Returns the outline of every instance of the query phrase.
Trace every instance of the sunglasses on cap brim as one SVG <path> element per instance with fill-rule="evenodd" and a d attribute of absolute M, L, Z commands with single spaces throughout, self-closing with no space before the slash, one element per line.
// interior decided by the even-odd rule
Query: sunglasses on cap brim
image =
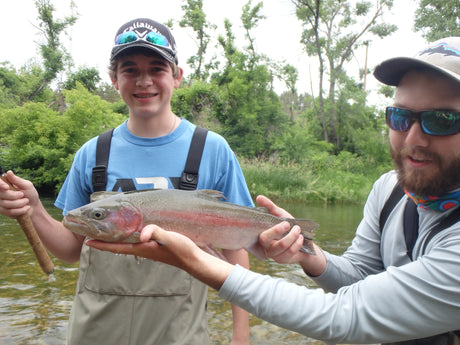
<path fill-rule="evenodd" d="M 115 40 L 115 46 L 120 46 L 141 40 L 150 44 L 163 48 L 167 48 L 173 53 L 174 53 L 172 48 L 167 38 L 163 35 L 157 32 L 151 31 L 144 36 L 140 36 L 134 31 L 127 31 L 118 35 Z"/>

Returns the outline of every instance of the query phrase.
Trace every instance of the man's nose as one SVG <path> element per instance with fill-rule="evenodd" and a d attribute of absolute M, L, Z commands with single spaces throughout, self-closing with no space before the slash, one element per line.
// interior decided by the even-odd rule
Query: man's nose
<path fill-rule="evenodd" d="M 427 146 L 429 143 L 429 135 L 424 133 L 422 130 L 421 125 L 419 121 L 414 121 L 414 122 L 411 126 L 407 132 L 406 138 L 405 140 L 407 145 L 414 146 Z"/>

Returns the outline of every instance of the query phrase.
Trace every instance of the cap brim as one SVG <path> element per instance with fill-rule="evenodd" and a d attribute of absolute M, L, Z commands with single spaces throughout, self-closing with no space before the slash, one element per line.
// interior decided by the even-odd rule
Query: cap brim
<path fill-rule="evenodd" d="M 397 86 L 404 75 L 410 70 L 423 69 L 429 69 L 437 71 L 453 79 L 458 82 L 460 82 L 460 75 L 459 75 L 448 70 L 416 58 L 404 57 L 398 57 L 386 60 L 379 64 L 375 69 L 373 73 L 376 79 L 385 84 L 393 86 Z"/>
<path fill-rule="evenodd" d="M 130 50 L 134 48 L 144 48 L 148 50 L 150 50 L 158 54 L 169 62 L 172 63 L 176 63 L 177 65 L 177 60 L 173 55 L 162 49 L 151 44 L 146 43 L 142 41 L 138 42 L 134 42 L 130 44 L 128 44 L 124 46 L 116 46 L 112 49 L 111 58 L 111 62 L 121 54 Z"/>

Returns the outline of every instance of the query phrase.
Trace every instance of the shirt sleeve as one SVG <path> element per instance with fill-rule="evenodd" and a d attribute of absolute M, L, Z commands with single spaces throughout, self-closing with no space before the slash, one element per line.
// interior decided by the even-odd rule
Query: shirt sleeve
<path fill-rule="evenodd" d="M 219 291 L 219 296 L 245 309 L 254 315 L 279 326 L 323 341 L 335 343 L 370 343 L 399 341 L 425 337 L 458 329 L 460 324 L 460 275 L 458 275 L 460 242 L 460 235 L 458 230 L 447 235 L 428 254 L 416 261 L 400 267 L 391 267 L 384 272 L 369 276 L 352 285 L 341 288 L 335 293 L 327 293 L 320 289 L 310 289 L 290 283 L 284 280 L 258 274 L 237 266 L 231 273 Z"/>
<path fill-rule="evenodd" d="M 76 153 L 71 167 L 62 187 L 55 202 L 55 206 L 63 210 L 63 216 L 69 211 L 89 203 L 90 196 L 92 192 L 91 177 L 92 168 L 95 164 L 95 150 L 97 138 L 94 138 L 83 145 Z"/>
<path fill-rule="evenodd" d="M 212 176 L 213 189 L 217 190 L 222 192 L 228 202 L 245 206 L 254 206 L 252 199 L 248 190 L 244 176 L 236 156 L 224 138 L 216 133 L 208 131 L 208 135 L 200 169 L 200 174 L 202 169 L 207 172 L 205 176 Z"/>

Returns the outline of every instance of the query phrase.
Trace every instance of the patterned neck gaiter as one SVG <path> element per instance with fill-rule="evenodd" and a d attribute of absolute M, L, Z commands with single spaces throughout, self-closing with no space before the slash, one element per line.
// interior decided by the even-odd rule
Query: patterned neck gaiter
<path fill-rule="evenodd" d="M 443 212 L 448 210 L 456 206 L 460 203 L 460 190 L 455 191 L 453 192 L 447 193 L 441 196 L 432 197 L 428 196 L 429 197 L 418 196 L 406 190 L 405 189 L 405 193 L 417 204 L 417 206 L 421 208 L 438 212 Z"/>

